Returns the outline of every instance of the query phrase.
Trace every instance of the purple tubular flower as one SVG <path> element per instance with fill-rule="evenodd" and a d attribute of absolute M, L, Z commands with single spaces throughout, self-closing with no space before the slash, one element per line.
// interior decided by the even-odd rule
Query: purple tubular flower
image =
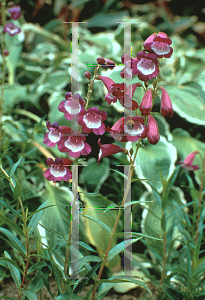
<path fill-rule="evenodd" d="M 100 148 L 98 158 L 98 165 L 100 161 L 103 157 L 112 155 L 117 153 L 122 152 L 124 153 L 126 149 L 123 148 L 117 145 L 111 144 L 109 144 L 101 145 L 100 141 L 102 140 L 100 139 L 98 139 L 98 144 Z"/>
<path fill-rule="evenodd" d="M 131 87 L 132 85 L 132 97 L 136 89 L 140 84 L 141 83 L 132 84 L 131 86 L 127 87 L 124 83 L 116 83 L 111 79 L 109 77 L 97 75 L 99 76 L 97 78 L 103 82 L 108 91 L 108 94 L 105 95 L 105 101 L 107 101 L 109 105 L 112 103 L 118 102 L 117 101 L 118 98 L 120 103 L 125 108 L 134 110 L 139 107 L 138 106 L 137 102 L 133 100 L 130 98 L 131 92 Z M 124 97 L 124 92 L 127 96 L 128 97 Z"/>
<path fill-rule="evenodd" d="M 65 113 L 65 118 L 68 120 L 74 120 L 76 116 L 80 115 L 78 114 L 84 112 L 85 112 L 85 110 L 83 106 L 85 105 L 85 101 L 82 98 L 78 93 L 71 96 L 71 95 L 70 91 L 69 93 L 66 93 L 65 98 L 66 100 L 61 101 L 58 107 L 59 111 Z"/>
<path fill-rule="evenodd" d="M 152 89 L 149 89 L 144 95 L 141 103 L 139 107 L 140 110 L 143 117 L 144 116 L 149 115 L 151 111 L 152 107 Z"/>
<path fill-rule="evenodd" d="M 21 29 L 13 23 L 11 22 L 9 23 L 7 23 L 4 27 L 4 32 L 7 32 L 12 36 L 16 34 L 19 34 L 21 31 Z"/>
<path fill-rule="evenodd" d="M 158 63 L 157 56 L 153 53 L 146 53 L 144 50 L 139 52 L 138 51 L 137 58 L 134 58 L 134 62 L 132 64 L 132 73 L 133 75 L 137 75 L 139 79 L 145 82 L 146 82 L 159 75 L 159 70 L 158 66 L 159 62 Z"/>
<path fill-rule="evenodd" d="M 149 37 L 147 39 L 144 43 L 143 45 L 145 50 L 150 52 L 154 52 L 158 58 L 163 58 L 161 57 L 170 58 L 173 52 L 173 48 L 169 46 L 172 44 L 171 38 L 170 40 L 165 33 L 161 32 L 157 33 L 154 33 Z"/>
<path fill-rule="evenodd" d="M 121 105 L 127 109 L 134 110 L 138 108 L 138 103 L 136 101 L 132 100 L 132 98 L 137 87 L 138 87 L 142 84 L 140 83 L 136 83 L 127 87 L 125 83 L 124 88 L 124 95 L 119 97 L 119 101 Z"/>
<path fill-rule="evenodd" d="M 183 160 L 185 161 L 181 162 L 177 162 L 182 165 L 182 168 L 187 169 L 189 171 L 194 171 L 200 168 L 196 165 L 193 165 L 193 162 L 196 155 L 197 153 L 198 155 L 199 151 L 195 151 L 191 153 Z"/>
<path fill-rule="evenodd" d="M 161 86 L 160 88 L 162 92 L 161 101 L 161 114 L 166 117 L 171 117 L 169 118 L 173 117 L 174 112 L 172 106 L 171 100 L 168 94 L 165 89 Z"/>
<path fill-rule="evenodd" d="M 154 145 L 157 144 L 160 139 L 160 137 L 157 123 L 153 116 L 150 114 L 148 117 L 147 134 L 147 138 L 149 143 Z"/>
<path fill-rule="evenodd" d="M 94 134 L 99 135 L 103 135 L 105 132 L 105 124 L 102 122 L 107 119 L 107 113 L 104 111 L 98 111 L 100 110 L 96 107 L 92 107 L 87 110 L 87 112 L 85 111 L 79 114 L 79 123 L 82 127 L 83 132 L 85 133 L 89 133 L 93 131 Z"/>
<path fill-rule="evenodd" d="M 66 158 L 61 158 L 63 159 L 57 158 L 56 157 L 55 161 L 51 158 L 50 158 L 46 160 L 47 165 L 51 167 L 44 172 L 44 177 L 48 179 L 47 180 L 55 182 L 58 181 L 63 181 L 61 180 L 67 181 L 72 178 L 72 174 L 70 170 L 69 171 L 68 166 L 70 166 L 72 162 L 70 159 Z"/>
<path fill-rule="evenodd" d="M 90 145 L 86 143 L 85 142 L 86 139 L 84 135 L 79 133 L 80 132 L 72 132 L 72 137 L 71 135 L 65 140 L 61 140 L 58 146 L 58 150 L 61 152 L 69 153 L 68 154 L 69 156 L 75 158 L 79 157 L 81 155 L 88 155 L 91 151 L 92 150 Z"/>
<path fill-rule="evenodd" d="M 51 124 L 48 120 L 46 125 L 49 132 L 45 134 L 45 136 L 43 142 L 45 144 L 49 147 L 53 147 L 57 144 L 58 144 L 61 138 L 61 135 L 59 126 L 57 122 L 54 122 L 51 126 Z"/>
<path fill-rule="evenodd" d="M 21 14 L 21 7 L 19 5 L 15 5 L 8 9 L 8 11 L 11 15 L 11 18 L 15 20 L 20 18 Z"/>
<path fill-rule="evenodd" d="M 132 142 L 136 141 L 140 138 L 142 139 L 147 137 L 147 129 L 145 125 L 144 126 L 144 121 L 142 117 L 136 116 L 135 116 L 131 118 L 127 116 L 120 119 L 113 125 L 111 129 L 109 128 L 106 130 L 110 132 L 110 133 L 113 138 L 121 142 L 123 142 L 132 141 Z"/>

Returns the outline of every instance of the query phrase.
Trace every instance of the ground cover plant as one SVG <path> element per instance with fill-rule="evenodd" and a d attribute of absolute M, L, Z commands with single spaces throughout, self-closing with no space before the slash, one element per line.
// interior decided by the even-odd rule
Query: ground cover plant
<path fill-rule="evenodd" d="M 178 33 L 192 26 L 197 33 L 199 26 L 195 19 L 188 25 L 185 17 L 178 26 L 177 19 L 161 22 L 158 26 L 149 25 L 151 14 L 136 18 L 128 17 L 126 11 L 112 12 L 107 18 L 107 23 L 103 21 L 109 9 L 117 5 L 114 1 L 106 1 L 102 12 L 89 18 L 85 24 L 76 24 L 74 11 L 80 13 L 87 1 L 82 1 L 71 7 L 73 24 L 62 23 L 67 8 L 54 6 L 54 11 L 62 18 L 53 20 L 42 26 L 26 21 L 26 14 L 18 3 L 1 1 L 1 83 L 0 106 L 0 206 L 1 210 L 0 245 L 0 276 L 2 282 L 12 277 L 18 289 L 17 297 L 2 295 L 1 299 L 43 299 L 42 288 L 46 288 L 52 299 L 102 299 L 112 289 L 122 295 L 133 289 L 144 289 L 143 299 L 204 299 L 205 294 L 204 265 L 204 181 L 205 159 L 204 126 L 205 122 L 204 51 L 193 33 L 183 37 Z M 115 30 L 97 33 L 91 28 L 116 25 Z M 152 4 L 135 8 L 142 11 L 149 7 L 157 19 L 158 11 Z M 56 282 L 57 290 L 56 295 L 51 291 L 49 280 L 51 274 Z M 84 297 L 79 295 L 87 284 L 92 284 Z M 125 18 L 127 22 L 116 23 L 120 18 Z M 41 7 L 37 6 L 33 14 L 37 14 Z"/>

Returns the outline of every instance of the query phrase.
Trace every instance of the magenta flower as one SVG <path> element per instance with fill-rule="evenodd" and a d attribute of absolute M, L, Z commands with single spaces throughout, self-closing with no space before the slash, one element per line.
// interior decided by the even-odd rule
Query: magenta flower
<path fill-rule="evenodd" d="M 170 58 L 173 52 L 173 48 L 169 46 L 172 44 L 171 38 L 170 40 L 165 33 L 161 32 L 157 33 L 153 33 L 151 36 L 147 38 L 143 45 L 145 50 L 150 52 L 154 52 L 158 58 L 163 58 L 161 57 Z"/>
<path fill-rule="evenodd" d="M 131 99 L 130 95 L 132 94 L 132 97 L 137 87 L 140 86 L 140 83 L 132 84 L 132 85 L 128 87 L 123 83 L 115 83 L 111 78 L 99 75 L 98 78 L 100 80 L 103 82 L 108 91 L 108 94 L 105 95 L 105 101 L 107 101 L 109 105 L 112 103 L 118 102 L 117 101 L 118 98 L 119 100 L 119 101 L 124 108 L 135 110 L 138 106 L 137 102 Z M 128 96 L 124 97 L 124 94 Z M 131 94 L 131 90 L 132 88 L 132 92 Z"/>
<path fill-rule="evenodd" d="M 109 144 L 101 145 L 100 141 L 102 140 L 100 139 L 98 139 L 98 144 L 100 147 L 99 153 L 98 156 L 98 165 L 100 161 L 103 157 L 112 155 L 117 153 L 121 152 L 125 153 L 124 152 L 127 150 L 117 145 L 111 144 Z"/>
<path fill-rule="evenodd" d="M 21 31 L 21 29 L 13 23 L 11 22 L 9 23 L 7 23 L 4 27 L 4 32 L 7 32 L 12 36 L 16 34 L 19 34 Z"/>
<path fill-rule="evenodd" d="M 160 137 L 157 123 L 153 116 L 151 114 L 148 116 L 147 133 L 147 138 L 149 143 L 154 145 L 157 144 L 160 139 Z"/>
<path fill-rule="evenodd" d="M 65 98 L 66 100 L 61 101 L 58 107 L 59 111 L 65 113 L 65 118 L 68 120 L 74 120 L 76 116 L 78 116 L 80 112 L 85 112 L 85 110 L 83 106 L 85 105 L 85 101 L 82 98 L 78 93 L 71 96 L 71 94 L 69 91 L 67 94 L 66 92 Z"/>
<path fill-rule="evenodd" d="M 8 9 L 8 11 L 11 15 L 10 17 L 15 20 L 20 18 L 21 14 L 21 7 L 19 5 L 15 5 Z"/>
<path fill-rule="evenodd" d="M 86 143 L 85 142 L 86 138 L 85 137 L 82 133 L 76 132 L 72 132 L 72 137 L 71 135 L 65 140 L 61 140 L 58 146 L 58 150 L 61 152 L 69 153 L 68 154 L 69 156 L 75 158 L 79 157 L 81 155 L 88 155 L 91 151 L 92 150 L 90 145 Z"/>
<path fill-rule="evenodd" d="M 67 181 L 72 178 L 72 174 L 70 170 L 69 171 L 68 166 L 70 166 L 72 162 L 70 159 L 66 158 L 61 158 L 63 159 L 57 158 L 56 157 L 55 162 L 52 158 L 48 158 L 46 161 L 47 165 L 51 167 L 44 172 L 44 177 L 48 179 L 47 180 L 55 182 L 64 180 Z"/>
<path fill-rule="evenodd" d="M 58 144 L 60 140 L 62 135 L 61 134 L 59 126 L 57 122 L 54 122 L 51 126 L 51 124 L 48 120 L 46 125 L 49 132 L 45 134 L 45 136 L 43 142 L 45 144 L 49 147 L 53 147 L 57 144 Z"/>
<path fill-rule="evenodd" d="M 131 117 L 127 116 L 120 119 L 113 125 L 111 129 L 108 127 L 107 129 L 110 133 L 113 138 L 121 142 L 123 142 L 132 141 L 132 142 L 136 141 L 140 138 L 142 138 L 142 139 L 147 137 L 147 129 L 145 125 L 144 126 L 144 121 L 142 117 L 134 116 L 135 117 Z"/>
<path fill-rule="evenodd" d="M 137 75 L 139 79 L 146 82 L 159 75 L 159 70 L 158 66 L 159 62 L 158 63 L 157 56 L 153 53 L 146 53 L 144 50 L 139 52 L 138 51 L 137 58 L 134 58 L 134 60 L 132 64 L 132 73 L 133 75 Z"/>
<path fill-rule="evenodd" d="M 144 95 L 141 103 L 139 107 L 140 110 L 143 117 L 144 116 L 149 115 L 151 111 L 152 107 L 152 89 L 149 89 Z"/>
<path fill-rule="evenodd" d="M 92 107 L 87 110 L 87 112 L 85 111 L 79 114 L 79 123 L 82 127 L 82 131 L 85 133 L 89 133 L 93 131 L 96 135 L 103 135 L 105 132 L 105 124 L 102 122 L 107 119 L 107 113 L 104 111 L 98 111 L 100 110 L 96 107 Z"/>
<path fill-rule="evenodd" d="M 119 101 L 121 105 L 127 109 L 134 110 L 138 108 L 138 103 L 136 101 L 132 100 L 132 98 L 137 87 L 138 87 L 142 84 L 140 83 L 136 83 L 127 87 L 125 83 L 124 87 L 125 85 L 124 94 L 124 95 L 119 97 Z"/>
<path fill-rule="evenodd" d="M 109 105 L 112 103 L 118 102 L 117 101 L 117 99 L 121 96 L 123 96 L 124 87 L 124 83 L 116 84 L 111 78 L 104 76 L 98 75 L 97 79 L 101 80 L 107 89 L 108 90 L 108 94 L 105 95 L 105 101 L 107 101 Z"/>
<path fill-rule="evenodd" d="M 131 77 L 132 73 L 132 64 L 134 60 L 126 53 L 126 54 L 121 57 L 122 64 L 123 62 L 125 66 L 122 70 L 120 74 L 121 77 L 123 78 L 127 78 L 127 79 Z"/>
<path fill-rule="evenodd" d="M 194 171 L 200 168 L 196 165 L 193 165 L 193 162 L 196 155 L 197 153 L 198 155 L 199 151 L 195 151 L 191 153 L 183 160 L 185 161 L 181 162 L 177 162 L 182 165 L 182 168 L 187 169 L 189 171 Z"/>
<path fill-rule="evenodd" d="M 174 112 L 172 106 L 171 100 L 168 94 L 165 89 L 161 86 L 160 88 L 162 92 L 161 101 L 161 114 L 166 117 L 173 117 Z"/>

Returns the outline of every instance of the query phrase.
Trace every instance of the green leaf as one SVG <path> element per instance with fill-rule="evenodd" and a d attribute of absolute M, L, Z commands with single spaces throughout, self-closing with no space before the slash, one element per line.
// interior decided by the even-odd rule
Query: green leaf
<path fill-rule="evenodd" d="M 0 265 L 2 265 L 4 267 L 8 266 L 8 264 L 12 265 L 17 269 L 18 269 L 21 274 L 23 275 L 23 271 L 21 269 L 14 260 L 11 259 L 6 257 L 0 257 Z"/>
<path fill-rule="evenodd" d="M 19 218 L 20 216 L 20 214 L 11 206 L 4 201 L 0 199 L 0 203 L 8 209 L 14 214 L 18 216 Z"/>
<path fill-rule="evenodd" d="M 5 223 L 19 235 L 19 236 L 24 237 L 25 237 L 25 235 L 23 231 L 19 226 L 9 219 L 0 213 L 1 219 L 4 223 Z"/>
<path fill-rule="evenodd" d="M 106 208 L 111 202 L 107 198 L 102 196 L 100 193 L 92 195 L 93 194 L 88 194 L 80 193 L 84 191 L 79 187 L 80 194 L 80 198 L 84 204 L 84 209 L 81 214 L 80 219 L 83 213 L 105 224 L 110 228 L 113 228 L 117 216 L 117 212 L 113 210 L 108 211 L 105 215 L 103 212 L 103 208 Z M 94 224 L 93 220 L 89 219 L 87 216 L 84 220 L 84 224 L 85 232 L 88 238 L 90 243 L 96 247 L 99 255 L 101 257 L 104 255 L 108 245 L 108 242 L 110 238 L 110 234 L 105 230 L 103 226 L 99 223 Z M 112 261 L 108 262 L 108 267 L 112 268 L 117 265 L 120 259 L 119 255 Z M 113 238 L 112 247 L 114 247 L 117 243 L 117 238 Z M 118 228 L 121 226 L 119 224 Z"/>
<path fill-rule="evenodd" d="M 43 207 L 44 209 L 47 204 L 47 201 L 45 201 L 38 209 L 32 217 L 30 221 L 28 226 L 29 236 L 31 235 L 38 224 L 41 218 L 43 213 L 44 213 L 44 210 L 41 210 Z M 39 210 L 41 211 L 38 211 Z"/>
<path fill-rule="evenodd" d="M 100 300 L 101 299 L 107 294 L 109 290 L 113 288 L 116 284 L 117 283 L 113 283 L 109 282 L 111 283 L 102 283 L 99 288 L 96 298 L 96 300 Z"/>
<path fill-rule="evenodd" d="M 162 136 L 161 136 L 159 141 L 156 145 L 152 145 L 147 142 L 149 141 L 144 141 L 145 149 L 141 147 L 139 148 L 135 162 L 136 166 L 135 171 L 137 175 L 140 179 L 146 179 L 152 181 L 149 185 L 145 180 L 141 181 L 150 192 L 152 190 L 150 185 L 154 187 L 158 192 L 161 192 L 163 187 L 161 180 L 161 174 L 164 179 L 168 179 L 172 174 L 175 167 L 175 163 L 177 158 L 177 153 L 175 147 L 170 143 Z M 126 145 L 126 149 L 129 149 L 133 143 L 128 142 Z M 134 143 L 133 148 L 135 153 L 136 146 Z"/>
<path fill-rule="evenodd" d="M 79 268 L 81 269 L 84 265 L 85 264 L 88 262 L 99 262 L 103 261 L 98 257 L 93 255 L 87 255 L 89 256 L 85 256 L 79 260 Z"/>
<path fill-rule="evenodd" d="M 21 162 L 21 161 L 23 157 L 23 155 L 12 167 L 10 173 L 10 177 L 12 177 L 14 173 L 16 170 L 16 169 Z"/>
<path fill-rule="evenodd" d="M 22 291 L 22 294 L 28 298 L 28 299 L 33 300 L 38 300 L 38 299 L 35 292 L 28 290 L 26 291 Z"/>
<path fill-rule="evenodd" d="M 167 199 L 166 214 L 166 225 L 164 229 L 167 233 L 167 249 L 169 249 L 171 242 L 175 240 L 173 247 L 175 248 L 180 245 L 179 241 L 182 236 L 182 231 L 181 224 L 184 219 L 183 214 L 183 210 L 177 210 L 187 201 L 185 201 L 183 193 L 179 188 L 173 187 L 170 191 Z M 140 197 L 143 199 L 150 200 L 151 198 L 155 202 L 150 202 L 148 208 L 143 209 L 142 218 L 141 228 L 143 234 L 148 234 L 150 237 L 161 238 L 162 240 L 164 232 L 163 232 L 161 219 L 163 214 L 162 207 L 156 200 L 155 196 L 152 193 L 146 192 Z M 161 261 L 163 254 L 163 248 L 162 241 L 148 238 L 145 238 L 149 253 L 155 263 L 157 260 Z M 182 222 L 178 222 L 179 219 Z"/>
<path fill-rule="evenodd" d="M 85 184 L 88 190 L 94 192 L 99 191 L 102 185 L 109 176 L 110 171 L 109 170 L 109 160 L 108 158 L 104 158 L 102 162 L 98 166 L 97 161 L 95 158 L 90 158 L 92 159 L 89 159 L 87 163 L 88 163 L 86 167 L 84 167 L 80 175 L 79 182 Z"/>
<path fill-rule="evenodd" d="M 168 93 L 171 99 L 174 111 L 189 122 L 195 124 L 201 125 L 205 125 L 205 92 L 202 90 L 193 88 L 193 87 L 184 86 L 168 85 L 163 86 Z"/>
<path fill-rule="evenodd" d="M 34 278 L 32 278 L 32 280 L 29 285 L 28 288 L 29 289 L 36 293 L 44 286 L 44 281 L 43 283 L 42 277 L 40 273 L 39 271 L 38 274 L 37 272 Z"/>
<path fill-rule="evenodd" d="M 15 187 L 13 191 L 14 192 L 14 196 L 18 197 L 21 196 L 21 191 L 20 186 L 18 182 L 17 181 Z"/>
<path fill-rule="evenodd" d="M 112 230 L 111 229 L 111 228 L 104 223 L 97 219 L 87 215 L 83 214 L 80 216 L 82 216 L 94 221 L 94 222 L 98 224 L 104 228 L 108 234 L 110 234 Z"/>
<path fill-rule="evenodd" d="M 0 232 L 4 234 L 10 241 L 11 245 L 25 257 L 26 257 L 26 253 L 25 249 L 23 245 L 18 238 L 17 238 L 8 230 L 4 228 L 0 227 Z"/>
<path fill-rule="evenodd" d="M 123 282 L 133 283 L 139 286 L 140 286 L 145 289 L 152 295 L 152 293 L 145 283 L 141 280 L 133 278 L 135 277 L 129 278 L 118 276 L 115 277 L 112 277 L 108 279 L 102 279 L 98 281 L 98 285 L 99 284 L 102 282 L 103 287 L 99 289 L 96 300 L 101 299 L 102 299 L 102 294 L 105 295 L 105 290 L 106 292 L 106 293 L 117 283 L 125 283 Z M 105 282 L 108 285 L 104 285 Z M 110 283 L 110 289 L 109 287 L 108 283 L 109 285 Z M 111 285 L 112 283 L 112 287 Z"/>
<path fill-rule="evenodd" d="M 45 80 L 45 83 L 51 88 L 57 90 L 62 90 L 69 82 L 70 84 L 70 77 L 66 69 L 66 71 L 60 70 L 62 71 L 55 71 L 51 73 L 48 74 Z"/>
<path fill-rule="evenodd" d="M 109 261 L 113 259 L 113 258 L 127 247 L 133 243 L 137 241 L 143 237 L 139 237 L 139 238 L 127 240 L 125 240 L 116 245 L 115 247 L 110 250 L 108 256 L 107 261 Z"/>
<path fill-rule="evenodd" d="M 49 249 L 52 249 L 57 255 L 53 254 L 58 264 L 62 266 L 62 260 L 65 256 L 66 250 L 66 243 L 67 237 L 69 233 L 71 214 L 71 201 L 73 201 L 73 194 L 69 188 L 63 187 L 57 187 L 53 186 L 48 182 L 46 182 L 46 191 L 43 196 L 43 199 L 48 201 L 47 204 L 48 206 L 53 205 L 53 206 L 46 208 L 43 213 L 40 222 L 43 226 L 38 225 L 38 229 L 42 238 L 43 238 L 43 242 L 49 246 Z M 83 231 L 84 231 L 82 220 L 80 220 L 79 233 L 80 235 L 79 240 L 85 241 L 84 235 Z M 49 228 L 47 229 L 43 228 Z"/>

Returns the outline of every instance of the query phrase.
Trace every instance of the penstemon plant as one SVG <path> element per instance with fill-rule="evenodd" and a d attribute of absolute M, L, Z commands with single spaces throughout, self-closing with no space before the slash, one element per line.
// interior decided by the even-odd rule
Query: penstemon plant
<path fill-rule="evenodd" d="M 0 232 L 22 259 L 16 262 L 6 250 L 0 260 L 0 265 L 9 270 L 18 289 L 17 300 L 37 300 L 37 295 L 42 300 L 42 286 L 46 287 L 52 299 L 61 300 L 75 299 L 100 300 L 113 288 L 117 291 L 126 292 L 131 288 L 140 287 L 144 289 L 146 299 L 204 299 L 205 292 L 204 267 L 204 206 L 203 202 L 204 192 L 205 150 L 204 144 L 192 138 L 183 130 L 175 130 L 172 139 L 166 139 L 160 132 L 161 126 L 165 124 L 164 117 L 172 118 L 174 113 L 171 100 L 168 92 L 169 86 L 162 86 L 160 78 L 160 64 L 173 56 L 172 41 L 163 31 L 149 36 L 142 45 L 143 49 L 133 58 L 126 53 L 120 58 L 124 66 L 119 75 L 126 80 L 122 83 L 117 83 L 110 77 L 103 75 L 103 71 L 108 69 L 113 70 L 116 66 L 115 61 L 102 57 L 97 57 L 93 76 L 88 70 L 83 75 L 89 80 L 87 94 L 84 100 L 79 93 L 66 92 L 65 99 L 58 103 L 58 110 L 64 114 L 65 120 L 70 126 L 60 126 L 57 121 L 46 123 L 47 131 L 42 142 L 48 147 L 58 149 L 55 153 L 62 153 L 61 157 L 50 157 L 45 161 L 48 167 L 44 172 L 46 191 L 44 195 L 45 201 L 35 212 L 30 213 L 22 201 L 20 185 L 14 176 L 22 161 L 22 157 L 14 164 L 9 173 L 4 169 L 3 160 L 7 150 L 0 157 L 0 176 L 9 182 L 13 194 L 17 201 L 16 209 L 5 201 L 0 199 L 1 205 L 15 216 L 14 222 L 2 214 L 2 219 L 11 230 L 0 227 Z M 111 170 L 124 179 L 124 195 L 116 204 L 100 194 L 99 190 L 109 175 L 109 164 L 106 156 L 119 155 L 120 161 L 124 163 L 124 174 L 116 169 Z M 109 114 L 92 104 L 95 83 L 108 90 L 105 96 L 106 105 L 114 108 L 116 104 L 124 111 L 124 115 L 115 122 L 111 127 L 106 125 Z M 19 34 L 21 30 L 14 22 L 7 23 L 3 12 L 4 37 L 2 40 L 3 74 L 5 71 L 7 51 L 4 38 Z M 131 215 L 138 205 L 142 211 L 141 232 L 132 230 L 130 225 Z M 81 158 L 91 154 L 92 148 L 88 141 L 92 134 L 100 136 L 95 147 L 99 146 L 98 160 Z M 148 189 L 139 196 L 138 200 L 132 199 L 131 192 L 140 181 Z M 17 20 L 21 17 L 20 7 L 10 2 L 8 12 L 13 20 Z M 51 292 L 48 277 L 51 272 L 56 280 L 58 292 L 57 297 Z M 83 168 L 79 178 L 79 183 L 88 182 L 95 189 L 89 192 L 78 185 L 78 169 Z M 120 254 L 124 251 L 132 261 L 128 265 L 124 258 L 124 274 L 121 270 Z M 3 99 L 5 76 L 3 75 L 1 94 L 0 121 L 3 125 Z M 135 243 L 146 248 L 144 253 L 133 253 L 130 246 Z M 115 142 L 111 144 L 102 144 L 100 137 L 109 134 Z M 79 294 L 88 283 L 93 283 L 85 297 Z M 161 105 L 160 113 L 152 110 L 159 96 Z M 9 84 L 13 83 L 15 73 L 8 68 Z M 185 186 L 191 199 L 187 204 L 182 189 Z M 184 160 L 175 165 L 177 158 L 177 151 Z M 156 287 L 155 297 L 151 291 L 151 283 Z M 182 182 L 180 188 L 174 185 L 178 179 Z M 33 240 L 36 245 L 36 253 L 32 252 Z M 126 85 L 127 80 L 136 80 L 130 85 Z M 47 157 L 51 153 L 44 149 Z M 130 215 L 126 220 L 126 212 Z M 124 229 L 122 222 L 124 213 Z M 197 160 L 197 166 L 192 163 Z M 183 151 L 180 143 L 184 144 Z M 140 100 L 138 94 L 142 96 Z"/>

